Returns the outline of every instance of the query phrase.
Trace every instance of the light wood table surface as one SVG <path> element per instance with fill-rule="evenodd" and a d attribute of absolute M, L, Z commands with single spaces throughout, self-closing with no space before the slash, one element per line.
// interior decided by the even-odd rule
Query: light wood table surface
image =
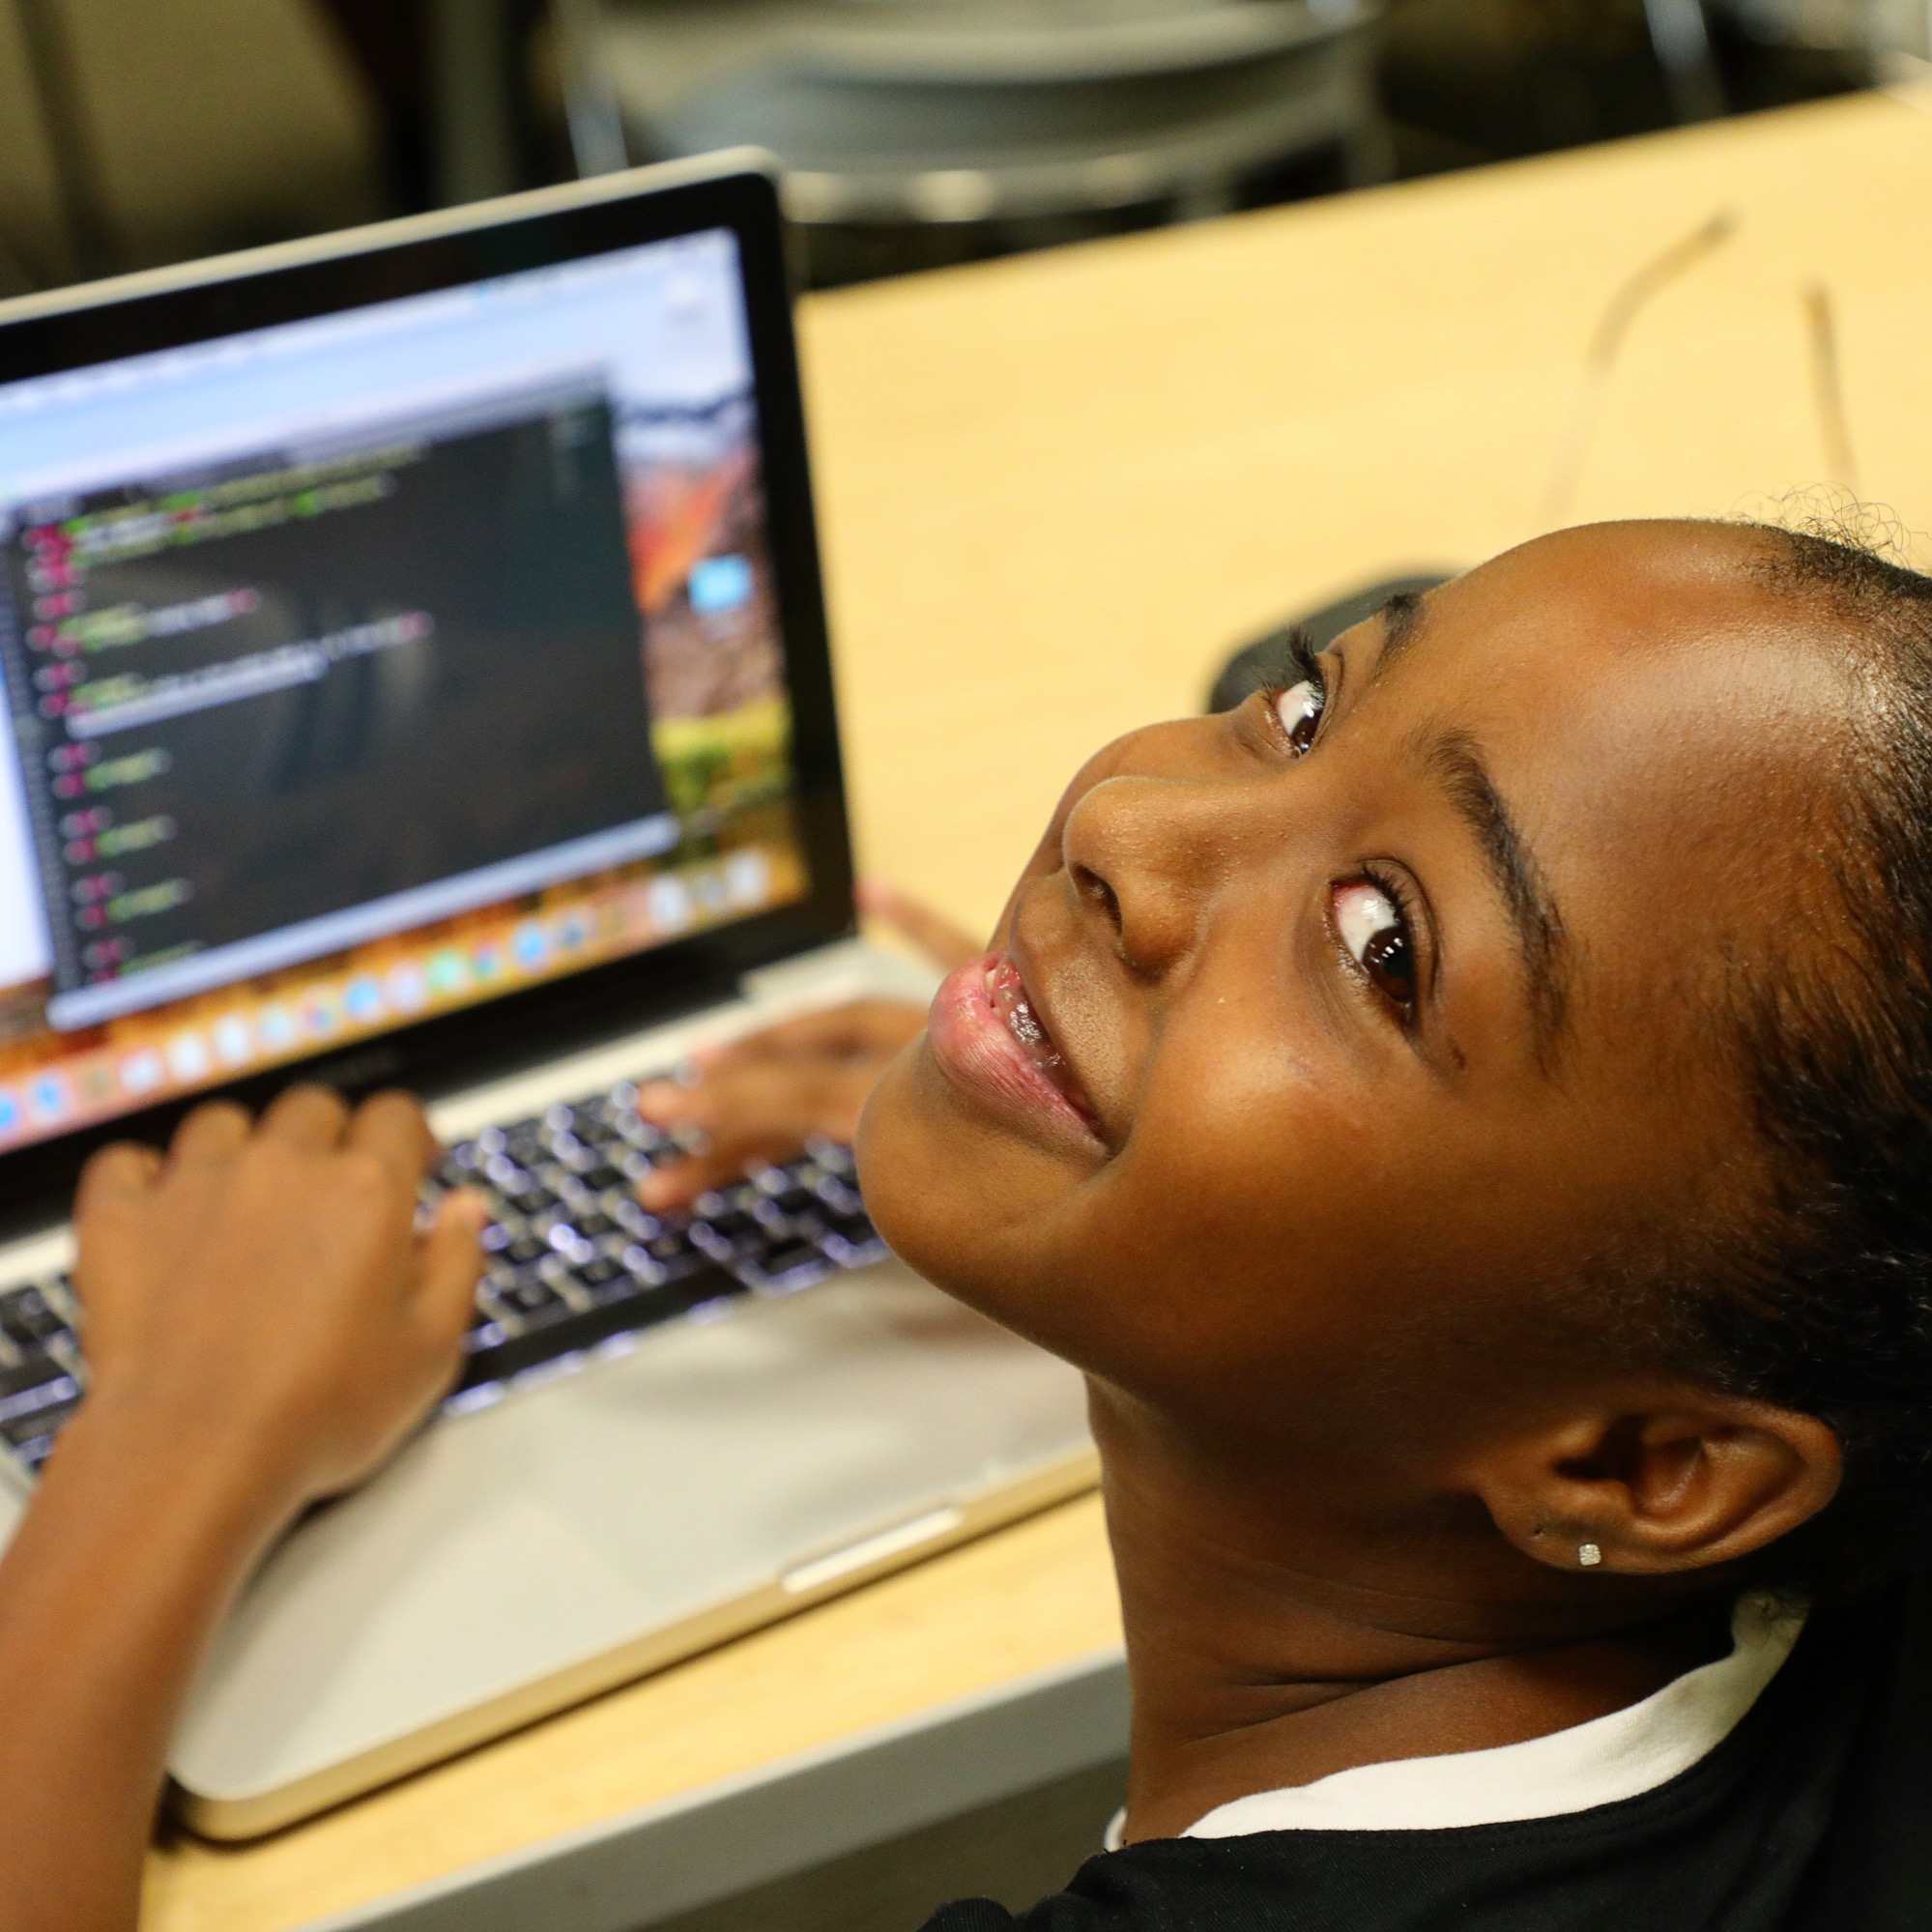
<path fill-rule="evenodd" d="M 1932 109 L 1910 97 L 1872 96 L 1573 155 L 812 299 L 802 323 L 848 754 L 862 861 L 978 927 L 990 923 L 1066 779 L 1090 749 L 1135 724 L 1193 709 L 1229 647 L 1291 612 L 1387 574 L 1474 562 L 1543 527 L 1552 468 L 1584 405 L 1585 354 L 1614 296 L 1647 264 L 1720 213 L 1733 232 L 1639 307 L 1601 391 L 1565 522 L 1629 515 L 1752 513 L 1796 488 L 1843 481 L 1821 416 L 1806 287 L 1826 289 L 1857 482 L 1917 531 L 1932 521 Z M 1004 1684 L 1116 1643 L 1117 1614 L 1096 1504 L 1089 1499 L 1005 1531 L 249 1849 L 177 1844 L 154 1855 L 146 1924 L 154 1932 L 280 1932 Z"/>

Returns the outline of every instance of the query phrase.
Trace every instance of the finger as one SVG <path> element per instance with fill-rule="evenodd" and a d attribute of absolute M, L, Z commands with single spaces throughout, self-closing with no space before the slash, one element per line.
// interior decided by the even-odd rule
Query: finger
<path fill-rule="evenodd" d="M 735 1081 L 736 1094 L 719 1104 L 718 1124 L 704 1149 L 657 1168 L 639 1184 L 639 1200 L 649 1212 L 664 1212 L 688 1205 L 701 1192 L 737 1180 L 755 1160 L 780 1166 L 800 1156 L 813 1135 L 849 1141 L 873 1082 L 873 1070 L 831 1069 L 807 1081 L 793 1076 L 780 1081 Z"/>
<path fill-rule="evenodd" d="M 169 1148 L 169 1160 L 177 1167 L 192 1167 L 230 1159 L 250 1138 L 253 1123 L 245 1110 L 231 1102 L 213 1102 L 194 1109 L 178 1127 Z"/>
<path fill-rule="evenodd" d="M 150 1193 L 162 1168 L 162 1158 L 156 1149 L 132 1143 L 115 1143 L 97 1152 L 85 1165 L 76 1189 L 75 1219 L 82 1219 L 113 1202 L 141 1198 Z"/>
<path fill-rule="evenodd" d="M 411 1094 L 391 1090 L 374 1096 L 359 1107 L 347 1125 L 346 1145 L 374 1155 L 405 1187 L 413 1190 L 436 1160 L 440 1149 L 419 1102 Z"/>
<path fill-rule="evenodd" d="M 675 1081 L 660 1080 L 648 1082 L 638 1090 L 636 1109 L 641 1117 L 654 1124 L 667 1126 L 693 1120 L 709 1109 L 709 1097 L 701 1097 L 700 1090 Z"/>
<path fill-rule="evenodd" d="M 308 1150 L 325 1151 L 338 1146 L 350 1115 L 347 1104 L 335 1090 L 313 1084 L 303 1084 L 284 1091 L 266 1111 L 261 1124 L 261 1135 Z"/>
<path fill-rule="evenodd" d="M 949 969 L 981 955 L 987 948 L 971 933 L 882 879 L 860 880 L 855 890 L 860 911 L 898 932 L 938 965 Z"/>
<path fill-rule="evenodd" d="M 419 1304 L 437 1333 L 454 1342 L 469 1325 L 483 1261 L 479 1235 L 491 1217 L 490 1204 L 478 1194 L 463 1189 L 445 1197 L 422 1243 Z"/>
<path fill-rule="evenodd" d="M 822 1132 L 826 1139 L 849 1141 L 855 1127 L 855 1108 L 852 1122 L 835 1130 L 775 1123 L 760 1130 L 738 1134 L 698 1152 L 657 1167 L 637 1185 L 640 1203 L 649 1212 L 660 1214 L 688 1208 L 704 1192 L 727 1188 L 743 1180 L 753 1165 L 784 1166 L 803 1155 L 809 1140 Z"/>
<path fill-rule="evenodd" d="M 637 1194 L 640 1204 L 652 1214 L 674 1213 L 689 1207 L 703 1193 L 727 1186 L 742 1179 L 748 1161 L 760 1157 L 758 1150 L 728 1154 L 711 1150 L 658 1167 L 639 1183 Z M 780 1141 L 763 1156 L 778 1166 L 802 1148 L 802 1139 L 788 1146 Z"/>

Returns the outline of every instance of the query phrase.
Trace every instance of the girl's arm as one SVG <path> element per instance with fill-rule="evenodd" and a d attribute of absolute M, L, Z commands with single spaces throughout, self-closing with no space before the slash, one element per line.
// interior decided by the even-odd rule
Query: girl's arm
<path fill-rule="evenodd" d="M 130 1932 L 137 1918 L 143 1859 L 177 1712 L 211 1634 L 255 1561 L 303 1506 L 361 1480 L 389 1454 L 453 1376 L 478 1269 L 479 1203 L 455 1196 L 422 1239 L 413 1229 L 416 1188 L 434 1145 L 415 1102 L 385 1095 L 352 1114 L 334 1095 L 304 1088 L 284 1096 L 257 1127 L 234 1107 L 205 1107 L 187 1120 L 166 1158 L 131 1146 L 109 1149 L 89 1166 L 75 1209 L 90 1393 L 58 1444 L 0 1570 L 0 1924 L 9 1932 Z"/>

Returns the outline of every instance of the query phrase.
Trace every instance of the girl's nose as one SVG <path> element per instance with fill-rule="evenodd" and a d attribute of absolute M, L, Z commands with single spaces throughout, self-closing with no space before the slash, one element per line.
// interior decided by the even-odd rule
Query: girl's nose
<path fill-rule="evenodd" d="M 1089 789 L 1067 817 L 1061 838 L 1061 860 L 1088 914 L 1110 926 L 1118 957 L 1137 974 L 1159 979 L 1184 965 L 1197 947 L 1205 908 L 1229 860 L 1228 800 L 1221 787 L 1143 774 L 1115 774 Z"/>

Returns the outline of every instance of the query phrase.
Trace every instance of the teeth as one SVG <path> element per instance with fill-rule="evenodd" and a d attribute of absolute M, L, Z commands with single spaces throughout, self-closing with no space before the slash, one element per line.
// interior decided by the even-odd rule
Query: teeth
<path fill-rule="evenodd" d="M 1003 960 L 988 974 L 988 992 L 1013 1036 L 1035 1064 L 1064 1086 L 1066 1064 L 1052 1037 L 1036 1016 L 1025 994 L 1024 982 L 1010 961 Z"/>
<path fill-rule="evenodd" d="M 1009 961 L 1002 961 L 988 973 L 988 992 L 1013 1036 L 1043 1070 L 1055 1071 L 1063 1064 L 1047 1032 L 1033 1013 L 1018 973 Z"/>
<path fill-rule="evenodd" d="M 1045 1032 L 1033 1015 L 1029 1005 L 1024 998 L 1014 1003 L 1007 1016 L 1007 1024 L 1017 1039 L 1030 1051 L 1036 1058 L 1056 1063 L 1060 1056 L 1053 1050 Z"/>
<path fill-rule="evenodd" d="M 1047 1076 L 1091 1126 L 1093 1117 L 1090 1105 L 1052 1037 L 1033 1012 L 1018 970 L 1010 960 L 1002 958 L 987 972 L 987 990 L 990 999 L 1028 1059 Z"/>

